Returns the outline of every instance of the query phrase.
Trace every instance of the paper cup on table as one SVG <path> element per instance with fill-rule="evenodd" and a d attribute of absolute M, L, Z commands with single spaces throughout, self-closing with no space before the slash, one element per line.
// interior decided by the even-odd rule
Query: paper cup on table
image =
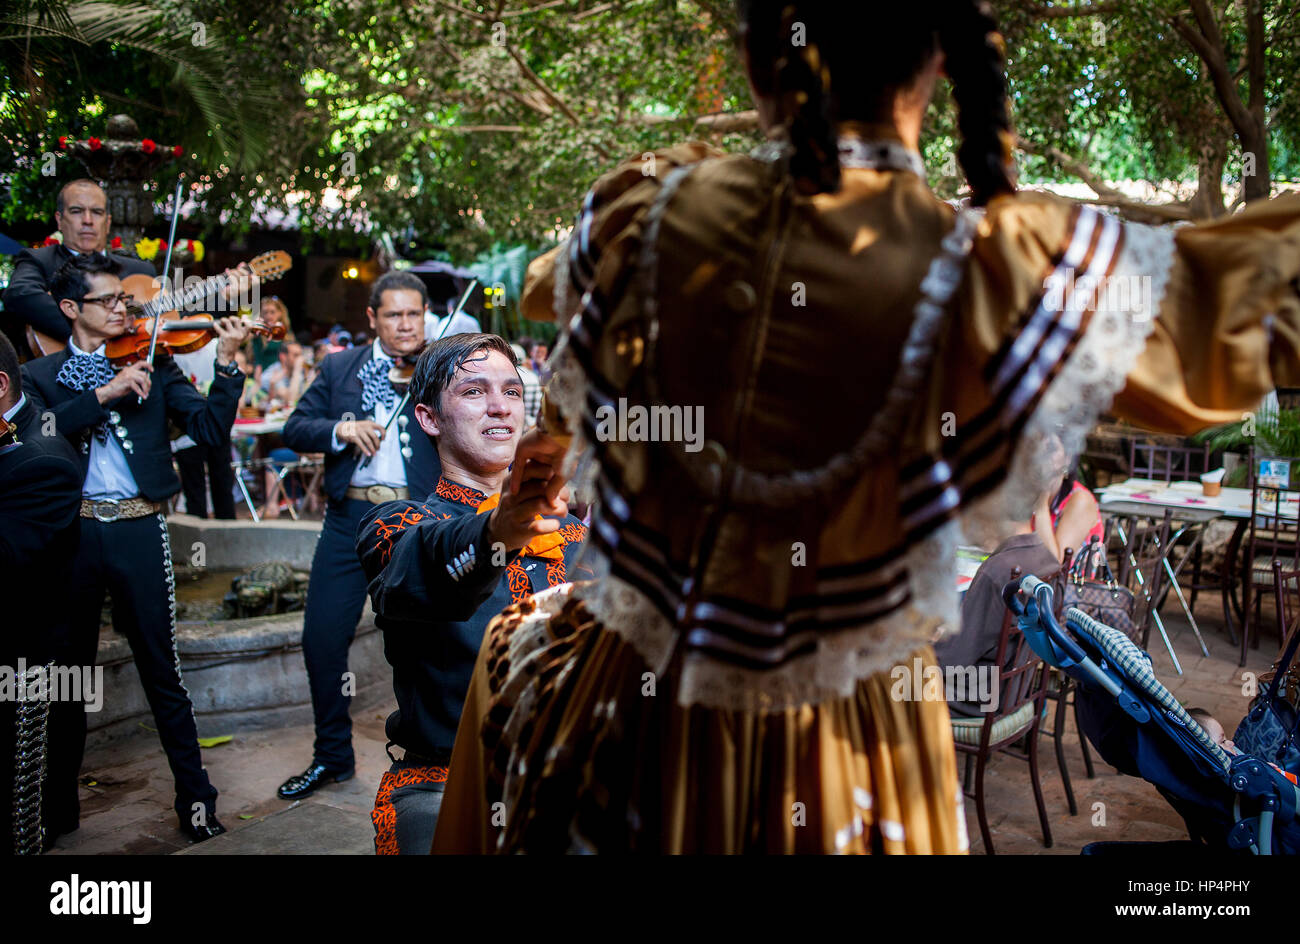
<path fill-rule="evenodd" d="M 1221 494 L 1223 480 L 1226 474 L 1226 468 L 1219 468 L 1200 476 L 1203 494 L 1207 497 L 1214 497 Z"/>

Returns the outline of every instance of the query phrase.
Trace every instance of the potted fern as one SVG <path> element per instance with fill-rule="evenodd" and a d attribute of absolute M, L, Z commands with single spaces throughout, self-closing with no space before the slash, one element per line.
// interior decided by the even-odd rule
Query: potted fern
<path fill-rule="evenodd" d="M 1255 448 L 1256 458 L 1282 458 L 1290 461 L 1292 483 L 1297 483 L 1297 464 L 1300 460 L 1300 408 L 1263 408 L 1258 414 L 1243 421 L 1226 424 L 1203 431 L 1193 438 L 1198 442 L 1209 444 L 1212 451 L 1222 450 L 1226 453 L 1234 453 L 1244 458 L 1252 444 Z M 1235 468 L 1230 468 L 1224 485 L 1235 487 L 1246 487 L 1249 473 L 1245 461 L 1239 461 Z"/>

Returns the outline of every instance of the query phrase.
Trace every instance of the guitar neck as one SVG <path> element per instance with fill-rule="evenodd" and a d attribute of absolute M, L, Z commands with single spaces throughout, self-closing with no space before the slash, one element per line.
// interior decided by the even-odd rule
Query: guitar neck
<path fill-rule="evenodd" d="M 145 317 L 154 317 L 166 311 L 181 310 L 206 298 L 211 292 L 222 290 L 231 282 L 224 273 L 206 279 L 179 293 L 173 292 L 163 293 L 148 302 L 144 307 Z"/>

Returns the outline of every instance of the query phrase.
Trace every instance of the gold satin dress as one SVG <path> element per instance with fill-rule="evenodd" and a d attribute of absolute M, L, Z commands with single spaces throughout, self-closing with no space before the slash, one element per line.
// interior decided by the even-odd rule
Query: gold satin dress
<path fill-rule="evenodd" d="M 1157 431 L 1186 433 L 1244 417 L 1275 386 L 1300 384 L 1300 195 L 1284 195 L 1213 223 L 1173 228 L 1124 223 L 1093 208 L 1033 191 L 995 198 L 982 214 L 956 210 L 935 197 L 919 175 L 897 166 L 846 166 L 841 191 L 809 198 L 793 193 L 778 158 L 726 155 L 692 143 L 630 160 L 594 185 L 568 242 L 530 265 L 524 311 L 565 324 L 546 401 L 547 427 L 587 458 L 585 475 L 599 500 L 588 547 L 598 578 L 510 608 L 489 627 L 461 722 L 434 852 L 544 851 L 962 853 L 968 846 L 946 702 L 900 697 L 895 667 L 933 664 L 931 641 L 957 629 L 955 550 L 998 514 L 1000 488 L 1016 488 L 1025 474 L 1023 443 L 1046 433 L 1059 436 L 1072 456 L 1105 410 Z M 601 420 L 640 404 L 700 409 L 702 434 L 645 440 Z M 901 147 L 888 129 L 869 129 L 866 151 Z"/>

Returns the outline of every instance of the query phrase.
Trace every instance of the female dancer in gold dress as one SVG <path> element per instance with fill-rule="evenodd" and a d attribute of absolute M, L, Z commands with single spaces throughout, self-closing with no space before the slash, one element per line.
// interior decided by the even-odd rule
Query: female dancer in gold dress
<path fill-rule="evenodd" d="M 930 641 L 956 629 L 955 546 L 1026 475 L 1024 442 L 1054 432 L 1072 455 L 1104 409 L 1154 429 L 1183 433 L 1239 418 L 1276 385 L 1300 383 L 1300 195 L 1258 203 L 1220 222 L 1174 229 L 1135 225 L 1047 194 L 1015 192 L 1001 40 L 983 2 L 927 0 L 888 5 L 754 0 L 739 3 L 747 68 L 770 143 L 751 156 L 723 155 L 694 144 L 625 163 L 590 190 L 568 244 L 534 263 L 524 303 L 567 326 L 555 356 L 544 430 L 523 442 L 516 470 L 558 468 L 565 448 L 585 456 L 599 502 L 590 535 L 603 577 L 550 592 L 502 616 L 488 632 L 463 717 L 435 851 L 960 852 L 968 846 L 945 702 L 907 700 L 914 687 L 893 685 L 892 667 L 933 664 Z M 956 211 L 929 191 L 917 147 L 924 114 L 941 73 L 953 83 L 971 201 Z M 700 415 L 704 431 L 692 439 L 684 419 Z"/>

